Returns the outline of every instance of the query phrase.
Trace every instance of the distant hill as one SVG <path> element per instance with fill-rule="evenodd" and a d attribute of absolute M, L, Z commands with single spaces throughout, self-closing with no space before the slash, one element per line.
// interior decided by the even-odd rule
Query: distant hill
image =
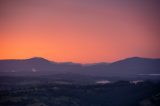
<path fill-rule="evenodd" d="M 7 74 L 12 73 L 11 75 L 13 74 L 22 75 L 24 74 L 25 75 L 27 74 L 30 75 L 34 74 L 32 75 L 48 74 L 58 74 L 66 72 L 69 72 L 67 71 L 74 69 L 72 68 L 77 68 L 81 67 L 81 64 L 69 63 L 70 62 L 61 63 L 53 62 L 43 58 L 38 57 L 34 57 L 34 58 L 19 60 L 15 59 L 5 60 L 0 60 L 0 72 L 4 74 Z"/>
<path fill-rule="evenodd" d="M 144 75 L 159 75 L 160 73 L 160 59 L 155 59 L 145 58 L 135 57 L 129 58 L 122 60 L 117 61 L 112 63 L 98 63 L 86 65 L 78 64 L 77 63 L 65 62 L 59 63 L 51 61 L 48 60 L 40 57 L 35 57 L 33 58 L 20 60 L 16 59 L 2 60 L 0 60 L 0 71 L 1 75 L 47 75 L 66 74 L 74 74 L 87 75 L 94 76 L 113 77 L 130 77 Z"/>

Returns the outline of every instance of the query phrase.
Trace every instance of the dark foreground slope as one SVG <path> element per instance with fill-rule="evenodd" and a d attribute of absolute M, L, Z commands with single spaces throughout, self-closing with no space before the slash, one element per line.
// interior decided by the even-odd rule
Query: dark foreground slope
<path fill-rule="evenodd" d="M 26 85 L 15 85 L 9 88 L 10 89 L 0 90 L 0 106 L 160 106 L 160 83 L 153 83 L 148 81 L 135 84 L 127 82 L 128 81 L 120 81 L 114 83 L 102 85 L 84 85 L 86 86 L 78 85 L 74 85 L 54 84 L 50 84 Z"/>

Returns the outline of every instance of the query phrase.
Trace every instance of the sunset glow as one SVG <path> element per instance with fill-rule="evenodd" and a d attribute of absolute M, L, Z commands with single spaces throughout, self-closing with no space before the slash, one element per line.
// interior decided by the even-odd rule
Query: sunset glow
<path fill-rule="evenodd" d="M 34 57 L 34 56 L 43 57 L 51 60 L 60 62 L 64 61 L 68 61 L 84 63 L 102 62 L 110 62 L 115 61 L 119 59 L 136 56 L 145 57 L 158 58 L 160 57 L 159 38 L 160 40 L 159 19 L 158 5 L 155 0 L 112 0 L 1 0 L 0 7 L 0 48 L 0 59 L 18 59 Z"/>

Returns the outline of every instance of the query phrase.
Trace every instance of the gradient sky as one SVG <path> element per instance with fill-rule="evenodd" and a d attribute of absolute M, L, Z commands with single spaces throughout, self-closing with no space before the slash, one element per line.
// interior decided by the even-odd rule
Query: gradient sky
<path fill-rule="evenodd" d="M 45 58 L 56 61 L 68 61 L 85 63 L 102 62 L 109 62 L 124 58 L 135 56 L 156 58 L 160 58 L 160 46 L 158 41 L 160 40 L 160 23 L 159 21 L 160 17 L 160 13 L 159 0 L 0 0 L 0 59 L 15 59 L 28 58 L 36 56 Z"/>

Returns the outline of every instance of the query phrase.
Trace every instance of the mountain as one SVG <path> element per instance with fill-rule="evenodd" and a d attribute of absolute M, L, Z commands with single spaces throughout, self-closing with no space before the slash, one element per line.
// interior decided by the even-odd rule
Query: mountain
<path fill-rule="evenodd" d="M 130 79 L 130 78 L 134 79 L 141 78 L 139 79 L 157 78 L 155 79 L 159 78 L 160 72 L 160 59 L 141 58 L 139 57 L 132 57 L 130 58 L 129 58 L 117 61 L 112 63 L 97 65 L 92 65 L 85 67 L 84 66 L 82 71 L 80 71 L 80 72 L 87 75 L 97 76 L 106 77 L 116 77 L 116 79 L 125 78 Z"/>
<path fill-rule="evenodd" d="M 75 63 L 67 62 L 59 63 L 50 61 L 46 59 L 38 57 L 34 57 L 34 58 L 19 60 L 13 60 L 15 59 L 7 60 L 0 60 L 0 71 L 1 75 L 48 75 L 65 74 L 63 75 L 72 74 L 70 73 L 74 74 L 95 76 L 108 77 L 130 77 L 144 75 L 159 75 L 160 73 L 160 59 L 154 59 L 146 58 L 134 57 L 121 60 L 111 63 L 98 63 L 86 65 L 79 64 Z"/>
<path fill-rule="evenodd" d="M 117 72 L 119 74 L 144 74 L 160 73 L 160 59 L 153 59 L 145 58 L 135 57 L 131 57 L 133 58 L 129 58 L 115 62 L 110 65 L 109 68 L 110 71 Z"/>
<path fill-rule="evenodd" d="M 52 74 L 58 74 L 66 72 L 68 72 L 68 70 L 70 70 L 74 68 L 78 68 L 82 66 L 80 64 L 68 63 L 70 62 L 61 63 L 53 62 L 43 58 L 38 57 L 34 57 L 34 58 L 18 60 L 17 59 L 1 60 L 0 61 L 0 70 L 1 74 L 5 74 L 6 75 L 10 74 L 13 75 L 15 74 L 20 75 L 24 75 L 22 74 L 27 75 L 25 74 L 31 75 L 35 75 Z"/>

